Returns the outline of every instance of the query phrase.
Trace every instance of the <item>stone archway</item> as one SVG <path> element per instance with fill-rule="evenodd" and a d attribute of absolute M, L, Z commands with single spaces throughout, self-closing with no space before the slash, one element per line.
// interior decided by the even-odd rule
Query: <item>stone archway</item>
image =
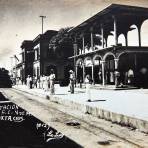
<path fill-rule="evenodd" d="M 94 77 L 94 83 L 97 84 L 102 84 L 102 68 L 101 64 L 102 58 L 100 55 L 96 55 L 93 57 L 94 69 L 94 75 L 93 73 Z"/>
<path fill-rule="evenodd" d="M 138 35 L 138 27 L 134 24 L 130 26 L 130 32 L 129 30 L 127 36 L 128 34 L 128 46 L 139 46 Z"/>
<path fill-rule="evenodd" d="M 69 75 L 70 77 L 69 71 L 72 70 L 73 70 L 73 66 L 70 64 L 68 64 L 64 66 L 64 80 L 63 80 L 66 86 L 67 85 L 69 84 Z"/>
<path fill-rule="evenodd" d="M 118 44 L 121 44 L 122 46 L 126 46 L 126 42 L 125 35 L 124 34 L 120 34 L 118 37 Z"/>
<path fill-rule="evenodd" d="M 79 83 L 83 81 L 84 81 L 84 74 L 85 76 L 84 67 L 84 63 L 83 58 L 82 60 L 81 58 L 77 60 L 76 63 L 76 72 L 77 82 Z"/>
<path fill-rule="evenodd" d="M 89 74 L 93 80 L 93 72 L 94 74 L 93 69 L 93 61 L 91 57 L 87 57 L 84 59 L 85 71 L 85 76 Z"/>
<path fill-rule="evenodd" d="M 147 19 L 142 23 L 141 30 L 141 46 L 148 46 L 148 39 L 147 41 L 148 37 L 148 28 L 147 30 L 148 23 L 148 19 Z"/>
<path fill-rule="evenodd" d="M 128 85 L 129 81 L 128 83 L 128 71 L 131 70 L 135 73 L 136 65 L 135 66 L 136 62 L 136 61 L 135 57 L 136 59 L 136 54 L 132 53 L 128 53 L 124 52 L 123 54 L 122 52 L 119 56 L 118 69 L 120 73 L 120 82 L 125 85 Z M 132 80 L 133 82 L 129 85 L 133 85 L 132 83 L 136 80 Z"/>
<path fill-rule="evenodd" d="M 109 53 L 105 55 L 103 59 L 104 59 L 105 63 L 104 68 L 104 73 L 105 83 L 107 84 L 114 85 L 115 83 L 115 74 L 114 76 L 115 68 L 115 55 L 113 53 Z"/>
<path fill-rule="evenodd" d="M 119 56 L 119 63 L 118 68 L 119 70 L 121 75 L 121 79 L 122 83 L 126 85 L 130 85 L 138 87 L 148 87 L 148 64 L 147 66 L 148 60 L 148 53 L 130 53 L 124 52 L 126 53 L 121 53 Z M 129 71 L 132 70 L 133 72 L 133 77 L 131 81 L 130 78 Z"/>

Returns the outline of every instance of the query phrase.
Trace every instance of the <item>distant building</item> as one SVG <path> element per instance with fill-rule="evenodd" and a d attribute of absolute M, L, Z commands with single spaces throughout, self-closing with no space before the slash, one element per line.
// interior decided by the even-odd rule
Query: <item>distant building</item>
<path fill-rule="evenodd" d="M 33 65 L 34 57 L 33 46 L 33 42 L 30 40 L 24 40 L 22 43 L 21 47 L 22 51 L 21 53 L 22 55 L 22 59 L 21 64 L 18 65 L 17 68 L 18 66 L 17 70 L 18 69 L 17 71 L 22 71 L 20 72 L 21 74 L 20 78 L 24 83 L 28 75 L 31 75 L 32 77 L 33 73 Z"/>
<path fill-rule="evenodd" d="M 68 80 L 69 73 L 68 71 L 73 67 L 71 62 L 68 61 L 68 57 L 73 55 L 73 51 L 69 49 L 65 45 L 65 48 L 56 50 L 54 48 L 50 48 L 50 41 L 53 36 L 57 35 L 58 31 L 52 30 L 48 30 L 43 34 L 39 34 L 35 39 L 31 40 L 25 40 L 23 41 L 21 46 L 22 52 L 21 51 L 22 57 L 22 61 L 17 64 L 16 69 L 13 70 L 16 71 L 17 75 L 17 77 L 20 77 L 22 81 L 25 81 L 28 75 L 33 76 L 35 76 L 39 78 L 42 75 L 48 75 L 50 74 L 50 70 L 53 69 L 56 75 L 56 80 L 58 81 L 67 79 Z"/>
<path fill-rule="evenodd" d="M 73 55 L 72 50 L 68 49 L 67 49 L 66 45 L 64 49 L 58 49 L 50 48 L 50 41 L 53 36 L 57 35 L 58 32 L 53 30 L 47 30 L 42 36 L 41 34 L 36 37 L 33 41 L 34 60 L 33 65 L 33 75 L 37 76 L 38 77 L 41 75 L 48 75 L 50 74 L 50 70 L 53 69 L 55 73 L 56 77 L 56 80 L 60 81 L 66 78 L 68 78 L 69 70 L 70 68 L 71 70 L 72 66 L 68 60 L 68 57 Z"/>
<path fill-rule="evenodd" d="M 11 82 L 10 78 L 8 70 L 7 70 L 4 68 L 0 68 L 0 88 L 6 88 L 4 87 L 9 88 L 13 87 L 12 86 L 12 80 Z"/>

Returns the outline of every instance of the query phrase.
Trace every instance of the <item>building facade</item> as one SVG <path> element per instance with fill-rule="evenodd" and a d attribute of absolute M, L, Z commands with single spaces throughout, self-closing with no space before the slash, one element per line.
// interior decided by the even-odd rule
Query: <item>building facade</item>
<path fill-rule="evenodd" d="M 33 75 L 38 77 L 42 75 L 48 75 L 50 74 L 50 70 L 53 69 L 55 73 L 56 77 L 56 80 L 62 80 L 66 78 L 67 76 L 68 71 L 70 68 L 69 63 L 67 60 L 69 56 L 72 56 L 72 51 L 69 52 L 69 49 L 67 52 L 67 48 L 66 45 L 64 49 L 61 48 L 59 49 L 50 48 L 50 41 L 52 37 L 56 36 L 58 32 L 57 31 L 49 30 L 42 35 L 38 35 L 33 41 L 34 60 L 33 65 Z"/>
<path fill-rule="evenodd" d="M 51 38 L 57 34 L 57 31 L 51 30 L 46 31 L 44 34 L 39 34 L 33 41 L 33 50 L 34 54 L 33 69 L 33 75 L 39 77 L 41 75 L 48 75 L 49 73 L 48 69 L 49 61 L 50 54 L 49 51 L 49 45 Z"/>
<path fill-rule="evenodd" d="M 28 75 L 32 76 L 33 74 L 33 66 L 34 56 L 34 52 L 32 52 L 33 48 L 33 42 L 30 40 L 24 40 L 21 45 L 22 53 L 21 51 L 22 57 L 22 58 L 20 62 L 17 66 L 17 70 L 20 74 L 20 77 L 23 83 L 26 83 L 26 79 Z"/>
<path fill-rule="evenodd" d="M 58 31 L 52 30 L 48 30 L 43 34 L 39 34 L 35 39 L 31 40 L 25 40 L 23 41 L 21 46 L 22 52 L 21 51 L 22 56 L 22 60 L 16 66 L 15 70 L 17 73 L 17 77 L 19 77 L 22 81 L 22 82 L 26 83 L 26 78 L 27 78 L 29 74 L 30 76 L 40 78 L 40 76 L 47 75 L 51 74 L 50 73 L 50 70 L 53 69 L 55 73 L 57 82 L 58 81 L 64 80 L 68 81 L 69 75 L 69 70 L 73 68 L 73 63 L 72 63 L 68 61 L 68 57 L 73 55 L 73 53 L 71 49 L 70 50 L 68 45 L 68 47 L 66 46 L 63 48 L 53 49 L 55 48 L 50 48 L 50 41 L 52 38 L 53 37 L 57 35 Z"/>
<path fill-rule="evenodd" d="M 148 46 L 141 46 L 141 27 L 144 21 L 148 19 L 148 8 L 145 8 L 130 6 L 113 4 L 108 7 L 74 28 L 69 32 L 75 39 L 74 48 L 74 56 L 68 58 L 75 62 L 75 66 L 76 76 L 78 81 L 83 80 L 87 74 L 91 75 L 94 83 L 98 83 L 103 85 L 115 85 L 116 87 L 120 85 L 128 85 L 144 87 L 148 85 Z M 138 41 L 136 46 L 132 46 L 128 44 L 128 33 L 137 28 L 137 35 Z M 119 42 L 120 36 L 123 36 L 123 41 Z M 112 41 L 109 45 L 109 37 L 112 37 Z M 133 23 L 137 27 L 133 28 Z"/>

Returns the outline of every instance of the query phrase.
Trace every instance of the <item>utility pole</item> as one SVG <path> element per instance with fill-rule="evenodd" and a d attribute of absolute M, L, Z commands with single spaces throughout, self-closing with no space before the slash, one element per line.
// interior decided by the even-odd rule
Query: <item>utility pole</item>
<path fill-rule="evenodd" d="M 76 67 L 76 62 L 77 48 L 77 40 L 75 36 L 74 43 L 74 48 L 73 46 L 74 50 L 74 66 L 75 80 L 75 88 L 76 86 L 77 76 L 76 72 L 77 74 Z"/>
<path fill-rule="evenodd" d="M 42 66 L 41 55 L 41 50 L 40 52 L 41 49 L 39 47 L 39 52 L 40 58 L 39 59 L 40 63 L 39 70 L 40 71 L 40 75 L 44 73 L 42 73 L 42 68 L 43 64 Z M 42 18 L 41 19 L 42 23 L 42 31 L 41 40 L 42 40 L 43 33 L 43 29 L 44 25 L 43 27 L 44 23 L 43 25 L 44 21 L 44 18 L 45 20 L 46 16 L 42 15 L 38 17 Z M 43 41 L 40 41 L 40 45 L 41 43 Z"/>
<path fill-rule="evenodd" d="M 19 61 L 18 57 L 15 55 L 14 54 L 15 64 L 15 83 L 18 83 L 16 82 L 17 78 L 17 61 Z"/>
<path fill-rule="evenodd" d="M 13 74 L 13 57 L 10 57 L 11 62 L 10 60 L 11 63 L 10 72 L 11 77 Z"/>
<path fill-rule="evenodd" d="M 43 33 L 43 28 L 44 18 L 46 18 L 46 16 L 40 15 L 42 16 L 38 16 L 41 17 L 42 23 L 42 35 Z"/>

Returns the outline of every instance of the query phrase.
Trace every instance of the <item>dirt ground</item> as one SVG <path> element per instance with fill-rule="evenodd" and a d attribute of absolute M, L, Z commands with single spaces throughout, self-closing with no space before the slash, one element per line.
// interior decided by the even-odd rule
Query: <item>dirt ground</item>
<path fill-rule="evenodd" d="M 82 113 L 80 111 L 71 109 L 67 106 L 64 106 L 55 102 L 52 102 L 49 100 L 28 94 L 24 92 L 19 91 L 12 89 L 1 89 L 0 91 L 2 91 L 10 100 L 29 112 L 36 117 L 51 126 L 59 131 L 79 144 L 83 147 L 90 148 L 105 148 L 103 147 L 110 148 L 129 148 L 144 147 L 148 147 L 148 134 L 142 133 L 137 130 L 135 130 L 112 123 L 103 119 L 100 119 L 91 115 Z"/>

